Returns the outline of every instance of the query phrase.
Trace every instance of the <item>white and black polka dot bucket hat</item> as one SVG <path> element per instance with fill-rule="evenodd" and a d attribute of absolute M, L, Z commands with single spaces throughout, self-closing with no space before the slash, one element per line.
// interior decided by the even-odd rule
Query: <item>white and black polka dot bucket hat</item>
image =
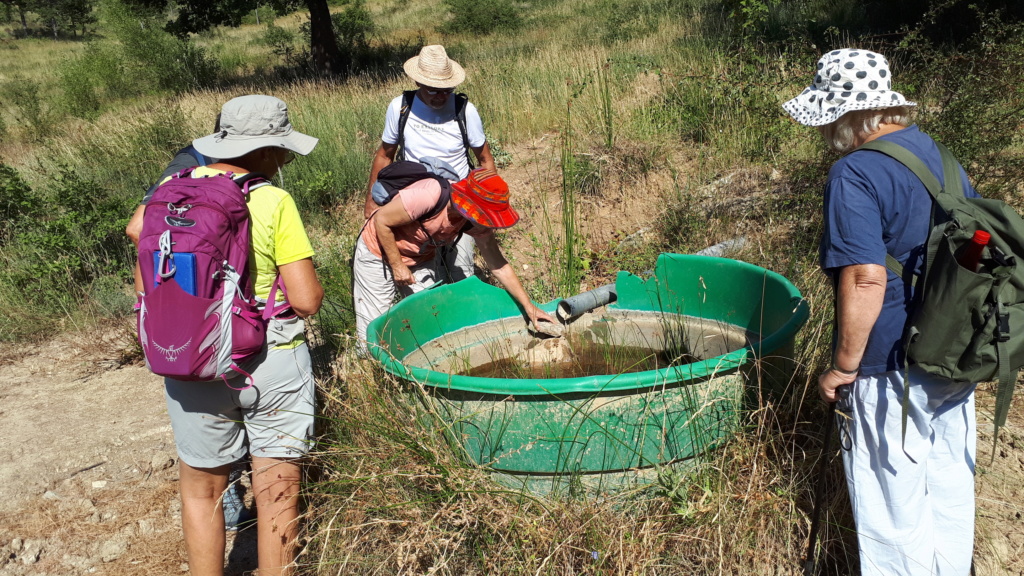
<path fill-rule="evenodd" d="M 820 126 L 830 124 L 847 112 L 856 110 L 881 109 L 899 106 L 916 106 L 915 102 L 908 101 L 903 95 L 891 89 L 891 75 L 886 58 L 876 52 L 856 49 L 840 49 L 829 52 L 819 59 L 813 83 L 798 96 L 784 103 L 783 108 L 799 123 L 809 126 Z"/>

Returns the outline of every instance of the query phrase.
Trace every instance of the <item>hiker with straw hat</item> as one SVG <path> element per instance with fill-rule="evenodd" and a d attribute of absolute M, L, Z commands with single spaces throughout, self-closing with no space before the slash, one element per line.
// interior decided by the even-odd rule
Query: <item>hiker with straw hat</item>
<path fill-rule="evenodd" d="M 861 574 L 868 575 L 966 575 L 971 571 L 974 525 L 974 475 L 976 431 L 973 383 L 957 382 L 927 373 L 913 364 L 906 366 L 904 332 L 915 289 L 887 267 L 887 258 L 895 258 L 910 275 L 920 275 L 934 201 L 922 181 L 901 162 L 877 150 L 857 149 L 869 142 L 895 143 L 919 158 L 941 183 L 944 173 L 938 144 L 909 120 L 915 104 L 893 89 L 888 60 L 874 50 L 844 49 L 829 52 L 819 59 L 811 86 L 782 106 L 800 124 L 817 127 L 829 147 L 843 155 L 830 169 L 824 191 L 824 230 L 820 245 L 820 262 L 836 289 L 832 364 L 818 379 L 820 396 L 828 403 L 836 403 L 838 387 L 851 386 L 836 415 L 844 442 L 843 460 L 858 538 Z M 978 197 L 961 167 L 957 173 L 967 197 Z M 903 395 L 909 395 L 908 424 L 903 435 Z"/>
<path fill-rule="evenodd" d="M 372 198 L 371 191 L 381 169 L 397 160 L 418 161 L 426 157 L 439 159 L 452 167 L 458 179 L 464 179 L 474 166 L 495 171 L 494 160 L 485 136 L 482 122 L 476 108 L 465 95 L 454 91 L 465 79 L 467 73 L 459 63 L 449 58 L 444 47 L 439 45 L 423 46 L 418 55 L 404 62 L 404 70 L 417 87 L 393 99 L 387 109 L 381 143 L 373 158 L 367 188 L 364 216 L 368 218 L 377 207 Z M 445 280 L 454 282 L 474 275 L 474 243 L 471 236 L 465 234 L 454 247 L 444 249 Z"/>
<path fill-rule="evenodd" d="M 495 171 L 477 168 L 464 179 L 450 185 L 450 201 L 435 215 L 431 214 L 442 198 L 442 184 L 432 177 L 419 180 L 402 189 L 391 201 L 375 210 L 360 234 L 353 259 L 353 295 L 359 344 L 364 350 L 368 324 L 388 311 L 399 294 L 404 296 L 429 288 L 441 281 L 442 271 L 438 262 L 440 248 L 453 242 L 461 233 L 475 238 L 485 264 L 520 306 L 533 328 L 550 333 L 556 321 L 532 302 L 512 266 L 504 257 L 497 242 L 494 231 L 513 226 L 519 219 L 519 214 L 510 206 L 508 185 Z M 550 323 L 540 329 L 538 323 Z"/>

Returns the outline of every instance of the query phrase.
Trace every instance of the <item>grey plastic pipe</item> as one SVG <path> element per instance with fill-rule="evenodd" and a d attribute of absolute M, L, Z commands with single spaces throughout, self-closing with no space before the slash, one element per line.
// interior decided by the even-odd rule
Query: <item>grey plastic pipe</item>
<path fill-rule="evenodd" d="M 730 239 L 706 248 L 694 254 L 698 255 L 720 257 L 724 254 L 741 248 L 746 245 L 746 238 L 741 236 L 736 238 Z"/>
<path fill-rule="evenodd" d="M 583 314 L 602 306 L 609 304 L 617 299 L 615 283 L 611 283 L 561 300 L 557 306 L 556 315 L 561 322 L 565 324 Z M 706 248 L 695 254 L 699 255 L 719 257 L 726 253 L 743 247 L 746 243 L 746 237 L 737 237 Z M 653 271 L 646 271 L 645 275 L 653 274 Z"/>
<path fill-rule="evenodd" d="M 587 312 L 616 300 L 617 296 L 615 283 L 610 283 L 586 292 L 561 300 L 558 304 L 556 314 L 563 324 Z"/>

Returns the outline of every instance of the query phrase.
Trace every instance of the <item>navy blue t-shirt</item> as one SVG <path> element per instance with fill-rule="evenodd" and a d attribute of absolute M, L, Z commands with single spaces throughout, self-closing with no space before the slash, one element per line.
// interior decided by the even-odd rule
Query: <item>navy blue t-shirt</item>
<path fill-rule="evenodd" d="M 824 232 L 820 246 L 820 260 L 823 268 L 836 282 L 840 268 L 850 265 L 865 264 L 886 265 L 886 253 L 891 254 L 909 270 L 919 273 L 923 263 L 924 247 L 930 227 L 933 201 L 924 185 L 909 169 L 887 155 L 871 150 L 858 150 L 840 159 L 829 172 L 824 199 Z M 911 287 L 889 270 L 881 314 L 872 329 L 860 367 L 861 376 L 868 376 L 902 368 L 904 361 L 901 340 L 912 296 Z M 879 138 L 901 145 L 920 158 L 942 183 L 944 176 L 936 143 L 914 125 Z M 978 196 L 961 168 L 962 187 L 969 198 Z"/>

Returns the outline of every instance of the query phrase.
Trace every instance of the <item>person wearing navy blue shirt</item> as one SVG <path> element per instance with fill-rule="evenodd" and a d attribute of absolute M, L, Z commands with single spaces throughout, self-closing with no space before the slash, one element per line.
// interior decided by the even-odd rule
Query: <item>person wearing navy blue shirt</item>
<path fill-rule="evenodd" d="M 839 406 L 850 417 L 842 422 L 851 449 L 843 451 L 844 467 L 857 530 L 861 575 L 968 575 L 971 569 L 974 527 L 974 476 L 976 433 L 973 383 L 960 383 L 923 372 L 904 358 L 904 327 L 913 302 L 913 288 L 886 267 L 886 254 L 893 256 L 908 270 L 920 275 L 931 221 L 932 199 L 924 185 L 908 168 L 880 152 L 856 148 L 875 139 L 891 140 L 918 156 L 941 182 L 944 176 L 936 142 L 909 121 L 915 104 L 893 89 L 887 59 L 872 50 L 844 49 L 828 52 L 819 60 L 812 85 L 782 106 L 799 123 L 818 128 L 827 145 L 844 156 L 832 166 L 826 181 L 823 206 L 824 230 L 820 245 L 820 264 L 834 284 L 836 326 L 831 367 L 818 377 L 819 393 L 825 402 L 836 402 L 838 387 L 850 385 L 850 394 Z M 903 394 L 910 396 L 906 438 L 901 430 Z M 966 195 L 977 196 L 961 167 L 960 176 Z"/>

